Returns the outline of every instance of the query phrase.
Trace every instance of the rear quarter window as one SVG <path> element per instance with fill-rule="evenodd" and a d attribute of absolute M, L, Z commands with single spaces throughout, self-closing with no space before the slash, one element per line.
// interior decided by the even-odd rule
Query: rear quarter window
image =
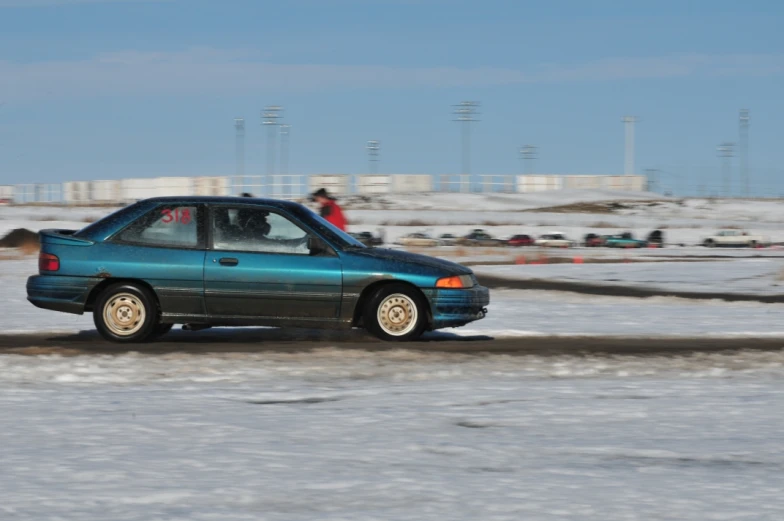
<path fill-rule="evenodd" d="M 135 221 L 118 234 L 114 239 L 120 242 L 151 246 L 192 248 L 197 247 L 202 243 L 199 223 L 201 216 L 201 209 L 195 205 L 166 205 L 155 208 Z"/>

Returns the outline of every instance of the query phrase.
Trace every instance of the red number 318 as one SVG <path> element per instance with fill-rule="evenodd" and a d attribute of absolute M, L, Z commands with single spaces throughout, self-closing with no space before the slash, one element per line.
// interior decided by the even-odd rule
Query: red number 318
<path fill-rule="evenodd" d="M 192 218 L 191 216 L 190 209 L 186 208 L 181 210 L 177 208 L 172 211 L 171 209 L 164 209 L 162 212 L 163 217 L 162 220 L 163 223 L 172 223 L 189 224 Z"/>

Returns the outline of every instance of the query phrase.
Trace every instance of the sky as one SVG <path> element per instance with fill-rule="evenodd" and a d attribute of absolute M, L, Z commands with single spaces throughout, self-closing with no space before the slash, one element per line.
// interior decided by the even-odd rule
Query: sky
<path fill-rule="evenodd" d="M 518 152 L 523 143 L 538 146 L 535 172 L 557 174 L 622 174 L 624 169 L 624 115 L 637 116 L 635 170 L 658 169 L 660 182 L 677 188 L 721 185 L 717 144 L 738 141 L 738 110 L 750 109 L 749 159 L 754 187 L 784 193 L 784 171 L 779 152 L 784 122 L 784 3 L 778 1 L 612 0 L 549 0 L 545 3 L 515 0 L 0 0 L 0 184 L 183 175 L 232 175 L 235 171 L 234 117 L 246 118 L 246 174 L 266 172 L 266 130 L 259 116 L 265 105 L 284 106 L 284 122 L 290 125 L 290 173 L 367 173 L 367 140 L 381 141 L 379 172 L 445 174 L 461 171 L 461 130 L 451 111 L 462 100 L 480 101 L 478 121 L 471 127 L 471 169 L 473 173 L 518 174 L 525 168 Z M 732 165 L 733 184 L 739 180 L 737 152 Z"/>

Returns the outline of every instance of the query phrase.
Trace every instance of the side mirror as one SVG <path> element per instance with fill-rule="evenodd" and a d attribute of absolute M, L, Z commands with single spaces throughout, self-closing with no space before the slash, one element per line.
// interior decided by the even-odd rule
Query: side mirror
<path fill-rule="evenodd" d="M 329 251 L 329 249 L 325 242 L 319 237 L 313 236 L 308 237 L 307 245 L 311 255 L 319 255 L 325 253 Z"/>

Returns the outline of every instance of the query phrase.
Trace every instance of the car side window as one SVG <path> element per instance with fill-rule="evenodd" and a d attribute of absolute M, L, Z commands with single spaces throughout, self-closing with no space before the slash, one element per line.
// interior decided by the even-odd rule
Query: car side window
<path fill-rule="evenodd" d="M 158 207 L 139 218 L 126 228 L 116 237 L 118 241 L 144 245 L 167 247 L 179 247 L 190 248 L 200 246 L 200 236 L 198 227 L 201 209 L 194 205 L 166 205 Z"/>
<path fill-rule="evenodd" d="M 299 226 L 283 215 L 263 208 L 245 207 L 241 208 L 219 207 L 214 207 L 212 211 L 212 226 L 213 248 L 217 250 L 310 255 L 310 251 L 308 247 L 308 233 Z"/>

